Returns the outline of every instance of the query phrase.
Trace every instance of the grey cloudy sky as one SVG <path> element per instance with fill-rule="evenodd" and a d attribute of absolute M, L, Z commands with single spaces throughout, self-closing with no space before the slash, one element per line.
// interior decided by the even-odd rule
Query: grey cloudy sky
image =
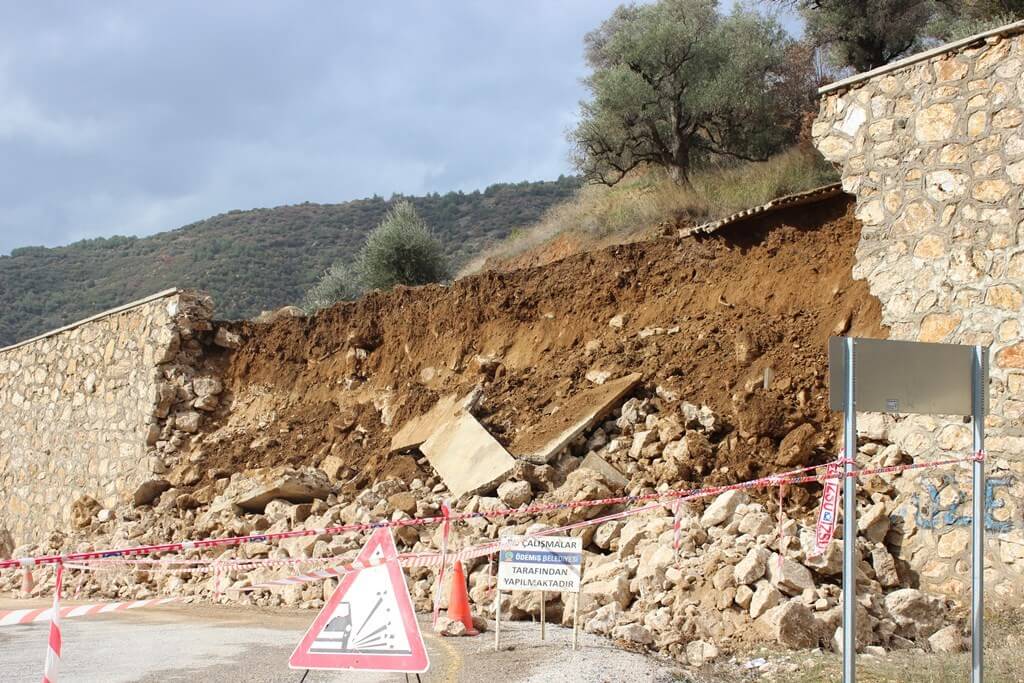
<path fill-rule="evenodd" d="M 303 202 L 336 202 L 377 194 L 480 189 L 493 182 L 548 179 L 571 171 L 563 132 L 573 124 L 583 76 L 582 36 L 608 16 L 620 0 L 428 0 L 381 2 L 263 2 L 224 0 L 213 2 L 63 2 L 0 0 L 0 255 L 27 244 L 53 246 L 100 235 L 145 234 L 173 228 L 227 210 Z"/>

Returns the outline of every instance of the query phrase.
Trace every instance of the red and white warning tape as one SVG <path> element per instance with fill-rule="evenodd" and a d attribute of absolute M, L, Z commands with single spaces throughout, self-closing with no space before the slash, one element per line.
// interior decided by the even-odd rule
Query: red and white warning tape
<path fill-rule="evenodd" d="M 153 607 L 179 601 L 184 598 L 171 597 L 127 602 L 114 602 L 59 607 L 59 618 L 64 619 L 100 615 L 147 607 Z M 0 611 L 0 627 L 36 623 L 49 621 L 54 613 L 53 608 L 43 608 L 41 609 L 27 609 L 4 611 Z"/>
<path fill-rule="evenodd" d="M 62 636 L 60 627 L 61 613 L 60 602 L 63 584 L 63 576 L 64 568 L 63 564 L 58 564 L 56 568 L 56 574 L 53 605 L 51 609 L 49 634 L 42 683 L 55 683 L 58 679 L 62 646 Z"/>

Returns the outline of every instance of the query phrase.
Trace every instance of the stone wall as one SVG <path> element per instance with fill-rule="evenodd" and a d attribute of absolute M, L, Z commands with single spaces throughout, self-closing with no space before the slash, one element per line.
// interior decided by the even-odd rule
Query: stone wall
<path fill-rule="evenodd" d="M 1024 35 L 1001 34 L 980 38 L 969 44 L 860 79 L 853 79 L 823 95 L 813 135 L 820 152 L 841 169 L 843 188 L 857 197 L 857 215 L 864 224 L 853 275 L 866 280 L 883 305 L 883 321 L 896 339 L 990 345 L 991 349 L 991 411 L 988 419 L 987 574 L 997 597 L 1024 593 L 1024 447 L 1024 343 L 1021 336 L 1021 312 L 1024 283 L 1024 224 L 1021 209 L 1024 167 Z M 903 554 L 924 584 L 957 595 L 969 590 L 970 476 L 967 467 L 901 476 L 902 501 L 892 518 L 902 526 Z M 970 426 L 957 418 L 919 417 L 894 420 L 874 417 L 865 428 L 891 439 L 914 460 L 970 453 Z"/>
<path fill-rule="evenodd" d="M 0 519 L 0 555 L 10 552 L 13 546 L 37 541 L 51 530 L 74 523 L 72 512 L 76 504 L 112 508 L 118 500 L 133 497 L 141 484 L 151 477 L 152 460 L 182 441 L 181 434 L 199 429 L 199 411 L 182 408 L 183 376 L 190 379 L 199 335 L 209 331 L 212 308 L 208 297 L 171 290 L 0 351 Z"/>

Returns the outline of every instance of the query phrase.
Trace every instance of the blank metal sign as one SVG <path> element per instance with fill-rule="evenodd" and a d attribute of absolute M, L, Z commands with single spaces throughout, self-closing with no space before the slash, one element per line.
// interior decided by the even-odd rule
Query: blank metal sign
<path fill-rule="evenodd" d="M 856 410 L 869 412 L 971 415 L 974 356 L 974 346 L 855 338 L 854 343 L 854 396 Z M 830 409 L 844 412 L 846 401 L 846 337 L 831 337 L 829 342 Z M 982 357 L 982 388 L 987 410 L 988 367 L 986 350 Z"/>

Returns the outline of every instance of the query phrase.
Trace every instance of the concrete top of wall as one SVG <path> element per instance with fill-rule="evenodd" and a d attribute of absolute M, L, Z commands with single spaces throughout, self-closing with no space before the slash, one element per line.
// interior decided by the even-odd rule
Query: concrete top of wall
<path fill-rule="evenodd" d="M 817 92 L 821 95 L 850 87 L 867 80 L 886 74 L 949 52 L 954 52 L 973 45 L 990 37 L 1011 35 L 1024 32 L 1024 20 L 996 28 L 919 53 L 827 85 L 820 88 Z"/>
<path fill-rule="evenodd" d="M 822 201 L 843 193 L 841 183 L 834 183 L 806 191 L 785 196 L 774 199 L 765 204 L 738 212 L 720 219 L 689 228 L 682 229 L 678 233 L 680 237 L 686 237 L 697 234 L 708 234 L 713 233 L 735 222 L 757 215 L 765 214 L 786 208 Z"/>
<path fill-rule="evenodd" d="M 160 299 L 179 294 L 182 290 L 175 288 L 170 288 L 146 297 L 74 322 L 67 325 L 6 347 L 0 348 L 0 354 L 32 343 L 46 338 L 72 330 L 85 324 L 105 318 Z"/>

